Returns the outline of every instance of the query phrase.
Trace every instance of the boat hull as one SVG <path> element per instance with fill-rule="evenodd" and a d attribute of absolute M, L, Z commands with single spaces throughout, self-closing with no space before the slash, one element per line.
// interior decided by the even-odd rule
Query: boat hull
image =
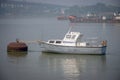
<path fill-rule="evenodd" d="M 82 47 L 72 46 L 68 46 L 56 45 L 44 43 L 40 45 L 42 50 L 42 52 L 53 53 L 60 53 L 73 54 L 105 54 L 106 52 L 106 47 Z"/>

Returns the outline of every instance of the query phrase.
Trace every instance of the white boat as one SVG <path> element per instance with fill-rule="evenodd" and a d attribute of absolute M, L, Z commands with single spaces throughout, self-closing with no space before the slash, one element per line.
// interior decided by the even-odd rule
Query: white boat
<path fill-rule="evenodd" d="M 46 41 L 48 42 L 42 41 L 38 41 L 41 47 L 42 52 L 56 53 L 60 53 L 75 54 L 105 54 L 106 52 L 106 46 L 107 48 L 106 43 L 107 45 L 106 41 L 103 41 L 97 42 L 97 40 L 96 43 L 92 43 L 92 42 L 96 42 L 95 41 L 91 41 L 91 40 L 87 42 L 88 41 L 84 42 L 86 41 L 82 41 L 83 34 L 82 34 L 79 32 L 72 32 L 71 29 L 71 27 L 68 32 L 66 34 L 62 40 L 58 39 L 53 39 Z"/>

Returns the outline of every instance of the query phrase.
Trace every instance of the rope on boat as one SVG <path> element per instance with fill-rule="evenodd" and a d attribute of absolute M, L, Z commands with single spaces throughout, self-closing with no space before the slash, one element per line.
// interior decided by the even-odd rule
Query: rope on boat
<path fill-rule="evenodd" d="M 28 43 L 28 44 L 31 43 L 44 43 L 44 41 L 38 40 L 31 41 L 27 41 L 19 40 L 19 42 Z"/>

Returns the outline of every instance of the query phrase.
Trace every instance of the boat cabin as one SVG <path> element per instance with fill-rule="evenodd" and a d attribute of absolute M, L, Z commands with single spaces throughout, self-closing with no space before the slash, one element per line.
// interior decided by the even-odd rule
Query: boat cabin
<path fill-rule="evenodd" d="M 79 41 L 79 44 L 83 35 L 79 32 L 68 32 L 63 39 L 64 40 L 58 40 L 60 39 L 56 40 L 48 40 L 48 43 L 51 44 L 59 45 L 70 46 L 76 46 L 78 43 Z M 81 43 L 81 45 L 85 45 L 85 43 Z"/>
<path fill-rule="evenodd" d="M 63 40 L 57 39 L 53 40 L 55 39 L 50 40 L 49 39 L 47 43 L 50 44 L 56 45 L 69 46 L 83 47 L 90 46 L 97 46 L 96 43 L 92 43 L 88 42 L 90 43 L 86 42 L 83 42 L 81 41 L 83 34 L 82 34 L 79 32 L 69 32 L 64 36 Z"/>
<path fill-rule="evenodd" d="M 81 39 L 83 35 L 79 32 L 68 32 L 65 36 L 63 40 L 62 44 L 68 46 L 76 46 L 76 43 L 81 41 Z"/>

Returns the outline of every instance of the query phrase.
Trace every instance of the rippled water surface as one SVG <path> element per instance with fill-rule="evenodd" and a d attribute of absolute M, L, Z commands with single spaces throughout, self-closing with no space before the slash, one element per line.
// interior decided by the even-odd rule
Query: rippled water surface
<path fill-rule="evenodd" d="M 71 30 L 75 31 L 79 31 L 84 34 L 83 40 L 87 39 L 88 38 L 99 38 L 99 40 L 103 40 L 104 39 L 108 41 L 108 44 L 107 51 L 106 55 L 77 55 L 71 54 L 73 55 L 65 54 L 41 53 L 40 46 L 36 43 L 31 43 L 27 44 L 29 49 L 28 52 L 24 53 L 17 52 L 11 53 L 9 53 L 5 50 L 7 50 L 7 45 L 11 42 L 13 42 L 18 38 L 22 40 L 28 41 L 39 40 L 43 40 L 47 41 L 49 39 L 62 39 L 67 31 L 69 27 L 69 21 L 58 21 L 55 17 L 53 18 L 44 18 L 14 19 L 0 19 L 0 80 L 120 80 L 120 75 L 119 77 L 120 71 L 120 35 L 119 37 L 120 31 L 120 25 L 119 23 L 115 24 L 111 23 L 80 23 L 74 24 L 74 28 Z"/>

